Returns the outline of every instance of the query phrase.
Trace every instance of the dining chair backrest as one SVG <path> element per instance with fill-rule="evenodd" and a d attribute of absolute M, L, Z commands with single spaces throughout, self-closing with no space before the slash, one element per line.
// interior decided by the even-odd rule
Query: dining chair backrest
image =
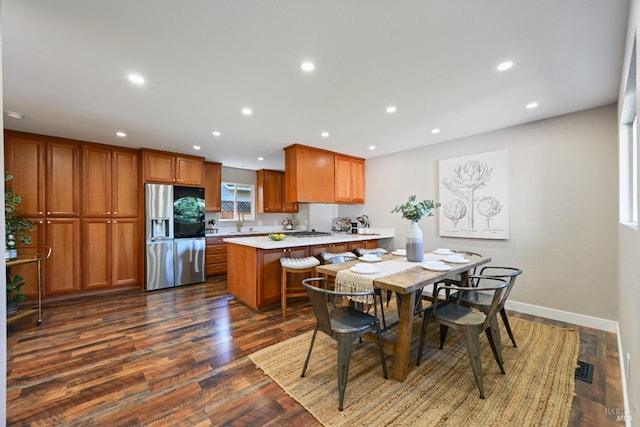
<path fill-rule="evenodd" d="M 333 337 L 333 330 L 331 324 L 331 318 L 327 303 L 327 295 L 335 302 L 336 297 L 363 296 L 374 296 L 373 291 L 369 292 L 338 292 L 327 289 L 327 284 L 325 278 L 310 278 L 302 280 L 302 285 L 308 290 L 309 296 L 313 311 L 318 323 L 318 329 Z M 377 310 L 374 303 L 374 316 L 377 317 Z"/>
<path fill-rule="evenodd" d="M 487 276 L 468 276 L 466 286 L 460 287 L 456 287 L 458 291 L 467 289 L 467 292 L 474 292 L 489 291 L 493 292 L 493 295 L 489 309 L 485 313 L 486 316 L 483 325 L 483 329 L 487 329 L 490 325 L 491 319 L 501 307 L 504 296 L 509 285 L 508 281 L 502 278 Z M 458 296 L 462 293 L 458 292 Z"/>
<path fill-rule="evenodd" d="M 502 297 L 501 306 L 502 308 L 515 284 L 517 277 L 522 274 L 522 270 L 517 268 L 511 267 L 487 266 L 482 268 L 480 272 L 480 276 L 487 276 L 505 279 L 509 279 L 509 284 Z"/>

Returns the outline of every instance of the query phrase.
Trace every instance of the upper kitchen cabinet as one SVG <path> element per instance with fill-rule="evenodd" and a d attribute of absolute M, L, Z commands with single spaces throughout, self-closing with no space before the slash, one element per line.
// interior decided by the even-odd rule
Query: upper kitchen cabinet
<path fill-rule="evenodd" d="M 220 212 L 221 208 L 221 180 L 222 164 L 213 162 L 204 162 L 204 177 L 205 199 L 205 211 L 210 212 Z"/>
<path fill-rule="evenodd" d="M 6 130 L 4 146 L 5 154 L 5 172 L 13 176 L 13 180 L 8 181 L 6 185 L 23 198 L 20 204 L 21 214 L 30 218 L 43 218 L 45 210 L 45 186 L 46 160 L 46 144 L 43 136 L 22 133 Z"/>
<path fill-rule="evenodd" d="M 365 159 L 345 155 L 312 147 L 295 144 L 285 148 L 285 200 L 289 202 L 348 203 L 365 203 Z"/>
<path fill-rule="evenodd" d="M 335 201 L 339 203 L 365 203 L 365 159 L 339 155 L 335 154 Z"/>
<path fill-rule="evenodd" d="M 90 217 L 137 217 L 139 213 L 139 153 L 135 150 L 116 148 L 94 144 L 83 144 L 82 151 L 83 160 L 82 177 L 83 201 L 83 215 Z"/>
<path fill-rule="evenodd" d="M 265 213 L 298 212 L 298 204 L 295 202 L 289 203 L 285 201 L 285 173 L 280 171 L 262 169 L 257 171 L 257 205 L 258 213 Z"/>
<path fill-rule="evenodd" d="M 285 202 L 302 202 L 335 203 L 334 189 L 335 183 L 335 153 L 311 147 L 295 144 L 285 148 Z"/>
<path fill-rule="evenodd" d="M 77 217 L 80 213 L 80 144 L 77 142 L 66 141 L 57 139 L 53 140 L 49 139 L 46 144 L 47 156 L 46 154 L 47 161 L 45 185 L 45 211 L 47 217 Z"/>
<path fill-rule="evenodd" d="M 157 183 L 175 184 L 191 186 L 203 186 L 203 170 L 204 158 L 195 156 L 145 149 L 142 149 L 143 163 L 143 172 L 144 182 Z"/>

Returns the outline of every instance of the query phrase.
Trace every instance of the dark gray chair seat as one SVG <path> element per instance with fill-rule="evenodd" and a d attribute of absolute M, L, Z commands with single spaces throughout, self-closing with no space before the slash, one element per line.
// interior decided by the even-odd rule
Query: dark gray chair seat
<path fill-rule="evenodd" d="M 303 286 L 308 290 L 311 303 L 317 322 L 312 337 L 309 349 L 302 372 L 301 377 L 305 376 L 318 330 L 323 332 L 338 342 L 338 372 L 339 410 L 343 411 L 343 405 L 353 344 L 355 340 L 369 333 L 376 333 L 384 378 L 388 378 L 386 363 L 384 355 L 380 327 L 375 303 L 373 316 L 350 307 L 335 307 L 336 299 L 341 297 L 358 296 L 373 296 L 374 292 L 363 292 L 349 293 L 332 291 L 328 289 L 324 278 L 310 278 L 302 281 Z M 330 312 L 327 302 L 327 296 L 331 299 L 333 308 Z"/>

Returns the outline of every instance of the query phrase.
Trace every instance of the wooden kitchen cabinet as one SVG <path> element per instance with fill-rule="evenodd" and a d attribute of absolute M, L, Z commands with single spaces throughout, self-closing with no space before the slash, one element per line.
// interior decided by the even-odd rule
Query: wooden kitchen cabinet
<path fill-rule="evenodd" d="M 203 186 L 203 174 L 204 158 L 200 157 L 154 150 L 142 149 L 143 165 L 143 174 L 144 182 L 174 184 L 192 186 Z"/>
<path fill-rule="evenodd" d="M 139 285 L 142 281 L 142 270 L 143 262 L 140 255 L 141 241 L 141 221 L 137 218 L 113 218 L 111 225 L 111 286 Z"/>
<path fill-rule="evenodd" d="M 118 149 L 92 144 L 83 144 L 82 150 L 83 158 L 82 186 L 83 192 L 83 207 L 82 214 L 86 217 L 139 217 L 140 188 L 139 179 L 139 153 L 134 150 Z"/>
<path fill-rule="evenodd" d="M 373 240 L 369 240 L 357 241 L 349 242 L 349 251 L 354 251 L 354 250 L 359 248 L 368 249 L 374 249 L 378 248 L 378 240 L 376 239 L 371 239 Z"/>
<path fill-rule="evenodd" d="M 221 185 L 222 177 L 221 179 L 222 164 L 213 162 L 204 162 L 203 169 L 204 167 L 205 207 L 205 211 L 210 212 L 221 212 Z"/>
<path fill-rule="evenodd" d="M 80 219 L 76 218 L 54 218 L 45 220 L 45 244 L 52 249 L 50 258 L 45 262 L 46 266 L 45 295 L 53 295 L 78 292 L 80 288 Z"/>
<path fill-rule="evenodd" d="M 365 159 L 336 155 L 335 158 L 335 201 L 338 203 L 365 203 Z"/>
<path fill-rule="evenodd" d="M 265 250 L 237 244 L 228 244 L 228 290 L 239 300 L 256 310 L 267 305 L 280 303 L 281 275 L 280 257 L 304 257 L 309 255 L 309 246 L 280 249 L 273 249 Z M 305 276 L 303 275 L 291 275 L 288 280 L 301 281 Z"/>
<path fill-rule="evenodd" d="M 344 242 L 342 243 L 334 243 L 328 244 L 314 245 L 310 247 L 310 253 L 312 256 L 316 256 L 324 252 L 335 253 L 341 253 L 350 251 L 350 242 Z"/>
<path fill-rule="evenodd" d="M 223 241 L 223 237 L 212 237 L 208 236 L 206 239 L 205 266 L 207 276 L 222 274 L 227 273 L 227 244 Z"/>
<path fill-rule="evenodd" d="M 45 214 L 46 218 L 55 217 L 65 218 L 72 217 L 78 217 L 80 213 L 80 143 L 70 141 L 61 141 L 57 139 L 47 141 L 47 162 L 45 184 Z"/>
<path fill-rule="evenodd" d="M 44 218 L 45 206 L 45 184 L 46 162 L 46 146 L 44 136 L 28 134 L 5 130 L 4 150 L 5 154 L 5 172 L 11 174 L 14 178 L 4 184 L 22 197 L 20 208 L 23 216 L 31 218 Z"/>
<path fill-rule="evenodd" d="M 290 203 L 285 201 L 285 173 L 280 171 L 262 169 L 257 171 L 257 207 L 258 213 L 293 213 L 298 212 L 298 205 L 295 201 Z"/>
<path fill-rule="evenodd" d="M 285 202 L 302 202 L 335 203 L 335 154 L 325 150 L 295 144 L 285 148 Z"/>
<path fill-rule="evenodd" d="M 118 219 L 93 218 L 82 220 L 82 281 L 81 286 L 84 290 L 104 288 L 126 285 L 132 285 L 140 283 L 140 275 L 141 269 L 139 245 L 140 237 L 139 222 L 138 218 L 126 219 L 116 218 Z"/>

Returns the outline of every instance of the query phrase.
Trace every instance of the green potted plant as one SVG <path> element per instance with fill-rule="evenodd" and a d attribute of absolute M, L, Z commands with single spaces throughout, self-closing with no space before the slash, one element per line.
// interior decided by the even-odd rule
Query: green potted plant
<path fill-rule="evenodd" d="M 209 225 L 208 229 L 213 231 L 214 229 L 215 231 L 214 227 L 216 223 L 216 219 L 212 217 L 213 218 L 208 219 L 207 222 Z"/>
<path fill-rule="evenodd" d="M 23 277 L 19 275 L 13 276 L 7 275 L 6 283 L 7 301 L 7 307 L 6 311 L 7 317 L 14 315 L 17 313 L 19 303 L 26 300 L 26 296 L 22 292 L 22 288 L 25 284 Z"/>
<path fill-rule="evenodd" d="M 18 206 L 23 197 L 15 193 L 10 189 L 7 188 L 7 182 L 14 178 L 9 174 L 5 174 L 5 219 L 6 239 L 10 234 L 24 246 L 31 244 L 32 240 L 31 236 L 28 232 L 33 230 L 33 224 L 27 219 L 21 216 Z M 6 288 L 7 286 L 7 316 L 13 314 L 17 311 L 18 303 L 26 300 L 26 296 L 22 292 L 22 288 L 25 284 L 23 277 L 18 275 L 12 276 L 7 273 Z"/>

